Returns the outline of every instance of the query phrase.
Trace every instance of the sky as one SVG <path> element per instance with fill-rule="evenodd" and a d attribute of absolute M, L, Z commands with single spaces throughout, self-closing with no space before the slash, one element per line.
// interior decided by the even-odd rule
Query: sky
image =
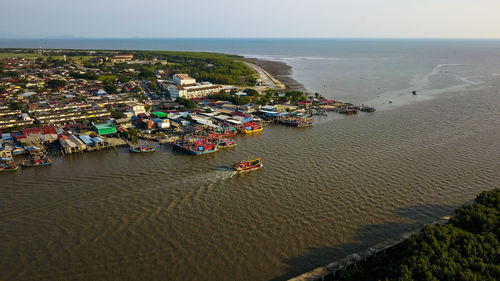
<path fill-rule="evenodd" d="M 130 38 L 139 37 L 154 38 L 199 38 L 203 37 L 214 38 L 289 38 L 293 37 L 360 38 L 500 38 L 500 0 L 244 0 L 44 0 L 0 0 L 1 13 L 0 20 L 0 38 L 39 38 L 65 36 L 100 38 Z"/>

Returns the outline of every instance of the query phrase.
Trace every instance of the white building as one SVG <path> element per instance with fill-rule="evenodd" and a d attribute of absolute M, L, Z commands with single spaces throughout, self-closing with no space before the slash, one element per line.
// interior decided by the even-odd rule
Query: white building
<path fill-rule="evenodd" d="M 180 85 L 171 85 L 169 88 L 169 92 L 172 99 L 176 99 L 178 97 L 182 97 L 188 99 L 203 97 L 212 94 L 217 93 L 225 88 L 219 85 L 214 85 L 208 82 L 204 82 L 203 84 L 187 85 L 186 86 Z"/>
<path fill-rule="evenodd" d="M 142 113 L 146 113 L 145 106 L 144 104 L 138 103 L 127 104 L 128 108 L 126 109 L 131 112 L 133 112 L 134 115 L 137 115 Z"/>
<path fill-rule="evenodd" d="M 170 128 L 170 120 L 168 119 L 163 119 L 163 120 L 156 122 L 156 124 L 157 128 L 162 129 L 166 129 Z"/>
<path fill-rule="evenodd" d="M 187 85 L 196 84 L 196 80 L 188 75 L 189 74 L 176 74 L 174 75 L 173 76 L 173 80 L 176 85 Z"/>

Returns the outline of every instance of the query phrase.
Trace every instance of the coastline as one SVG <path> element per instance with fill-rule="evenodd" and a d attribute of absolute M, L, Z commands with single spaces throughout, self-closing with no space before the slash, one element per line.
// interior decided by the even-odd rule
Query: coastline
<path fill-rule="evenodd" d="M 293 70 L 291 66 L 283 62 L 279 61 L 264 60 L 250 57 L 245 57 L 246 60 L 250 61 L 259 67 L 265 70 L 275 78 L 285 85 L 287 89 L 292 90 L 307 91 L 305 87 L 299 82 L 292 77 Z"/>

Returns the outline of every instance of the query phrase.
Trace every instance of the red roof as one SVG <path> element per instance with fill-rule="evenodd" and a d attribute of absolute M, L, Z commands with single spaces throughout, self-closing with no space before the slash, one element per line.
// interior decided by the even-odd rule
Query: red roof
<path fill-rule="evenodd" d="M 22 129 L 22 134 L 25 136 L 36 134 L 56 134 L 56 130 L 54 126 L 43 126 L 45 127 L 28 128 Z"/>

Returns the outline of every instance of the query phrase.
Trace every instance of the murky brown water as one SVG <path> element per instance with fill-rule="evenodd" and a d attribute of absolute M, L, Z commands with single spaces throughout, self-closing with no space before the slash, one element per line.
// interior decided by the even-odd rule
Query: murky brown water
<path fill-rule="evenodd" d="M 451 212 L 456 207 L 471 200 L 482 190 L 500 186 L 500 175 L 500 41 L 436 40 L 290 40 L 237 41 L 236 47 L 223 41 L 205 48 L 228 53 L 272 54 L 292 65 L 296 79 L 312 92 L 319 91 L 327 97 L 377 105 L 377 113 L 345 117 L 334 114 L 316 121 L 314 127 L 302 129 L 274 126 L 266 127 L 262 135 L 238 137 L 236 149 L 200 157 L 194 157 L 174 152 L 167 146 L 159 147 L 155 153 L 142 155 L 130 154 L 124 149 L 54 158 L 52 167 L 27 169 L 0 175 L 0 280 L 283 280 L 415 229 Z M 249 155 L 264 157 L 264 168 L 248 174 L 234 176 L 230 168 L 234 161 L 245 159 Z M 160 42 L 138 39 L 138 46 L 128 48 L 169 49 Z M 200 49 L 208 42 L 195 42 L 191 49 Z M 418 90 L 418 96 L 411 96 L 410 90 Z"/>
<path fill-rule="evenodd" d="M 269 125 L 261 135 L 237 137 L 238 147 L 229 151 L 201 157 L 194 157 L 174 152 L 166 145 L 152 154 L 138 155 L 128 153 L 125 149 L 55 158 L 52 167 L 28 169 L 0 176 L 0 280 L 254 280 L 285 279 L 418 227 L 452 211 L 455 207 L 470 200 L 482 190 L 497 187 L 500 181 L 500 94 L 487 90 L 458 94 L 443 94 L 436 99 L 353 117 L 340 117 L 335 114 L 317 121 L 314 127 L 303 129 Z M 265 168 L 248 174 L 232 176 L 231 165 L 235 160 L 244 159 L 249 155 L 264 156 Z"/>

